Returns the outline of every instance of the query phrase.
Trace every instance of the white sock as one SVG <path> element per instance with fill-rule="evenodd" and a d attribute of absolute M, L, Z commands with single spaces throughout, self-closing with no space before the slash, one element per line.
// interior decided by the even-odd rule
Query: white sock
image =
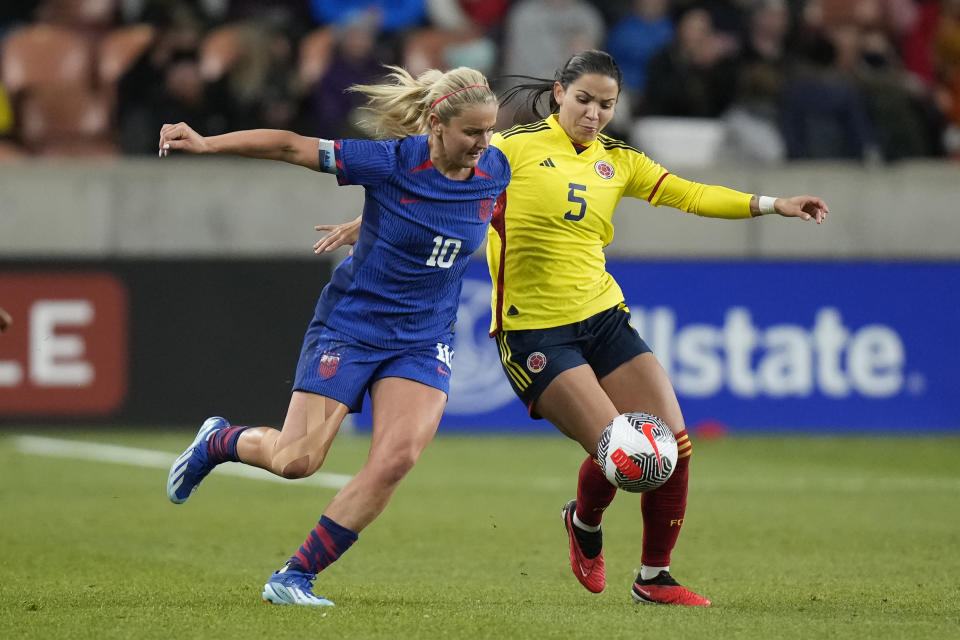
<path fill-rule="evenodd" d="M 574 511 L 573 517 L 573 521 L 574 525 L 581 529 L 585 531 L 592 532 L 596 532 L 601 529 L 601 525 L 589 525 L 582 522 Z"/>
<path fill-rule="evenodd" d="M 651 566 L 641 565 L 640 574 L 642 580 L 649 580 L 655 578 L 662 571 L 669 571 L 669 566 Z"/>

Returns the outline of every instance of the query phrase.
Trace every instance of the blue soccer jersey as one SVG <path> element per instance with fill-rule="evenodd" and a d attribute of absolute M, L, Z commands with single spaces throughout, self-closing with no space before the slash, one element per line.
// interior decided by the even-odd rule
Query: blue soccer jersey
<path fill-rule="evenodd" d="M 338 183 L 364 186 L 366 192 L 362 224 L 353 254 L 338 265 L 317 304 L 314 320 L 370 346 L 389 349 L 447 341 L 453 330 L 464 272 L 472 254 L 482 245 L 496 199 L 510 180 L 510 166 L 503 153 L 491 147 L 483 154 L 472 177 L 462 181 L 446 178 L 432 165 L 426 135 L 386 141 L 344 140 L 335 142 Z"/>

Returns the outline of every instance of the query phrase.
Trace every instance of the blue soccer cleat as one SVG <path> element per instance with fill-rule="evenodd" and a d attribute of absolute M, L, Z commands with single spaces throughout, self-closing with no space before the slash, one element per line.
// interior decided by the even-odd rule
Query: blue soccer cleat
<path fill-rule="evenodd" d="M 180 504 L 186 501 L 196 490 L 203 479 L 216 465 L 209 462 L 207 451 L 207 442 L 210 436 L 216 431 L 230 426 L 228 421 L 220 417 L 210 417 L 204 421 L 191 445 L 175 460 L 170 469 L 166 485 L 168 498 L 174 503 Z"/>
<path fill-rule="evenodd" d="M 286 605 L 317 606 L 334 606 L 333 602 L 325 598 L 314 595 L 312 591 L 312 583 L 316 578 L 316 574 L 308 573 L 291 569 L 288 564 L 280 570 L 273 573 L 265 585 L 262 594 L 263 602 L 268 603 Z"/>

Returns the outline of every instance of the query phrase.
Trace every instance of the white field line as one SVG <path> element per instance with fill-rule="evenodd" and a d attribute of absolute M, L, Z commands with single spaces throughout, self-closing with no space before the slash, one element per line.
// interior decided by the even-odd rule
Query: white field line
<path fill-rule="evenodd" d="M 101 462 L 167 470 L 179 454 L 161 451 L 107 444 L 34 436 L 23 435 L 12 438 L 14 446 L 20 453 L 34 455 Z M 340 489 L 353 477 L 349 475 L 324 472 L 317 472 L 308 478 L 297 480 L 288 480 L 256 467 L 239 464 L 225 464 L 219 466 L 216 471 L 217 475 L 230 475 L 254 479 L 279 482 L 304 486 L 315 486 Z"/>

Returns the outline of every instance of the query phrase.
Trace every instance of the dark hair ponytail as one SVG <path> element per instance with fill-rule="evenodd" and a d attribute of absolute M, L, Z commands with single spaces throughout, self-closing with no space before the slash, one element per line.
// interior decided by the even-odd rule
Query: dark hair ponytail
<path fill-rule="evenodd" d="M 587 50 L 571 56 L 561 68 L 556 71 L 553 80 L 520 75 L 511 75 L 505 77 L 529 81 L 512 86 L 501 95 L 501 106 L 505 106 L 522 94 L 527 96 L 527 106 L 538 119 L 545 118 L 548 114 L 557 112 L 559 106 L 553 97 L 553 87 L 555 82 L 559 82 L 564 89 L 583 75 L 593 73 L 607 76 L 617 81 L 618 91 L 622 86 L 622 72 L 613 57 L 608 53 L 597 50 Z M 549 111 L 542 112 L 542 101 L 547 96 Z"/>

